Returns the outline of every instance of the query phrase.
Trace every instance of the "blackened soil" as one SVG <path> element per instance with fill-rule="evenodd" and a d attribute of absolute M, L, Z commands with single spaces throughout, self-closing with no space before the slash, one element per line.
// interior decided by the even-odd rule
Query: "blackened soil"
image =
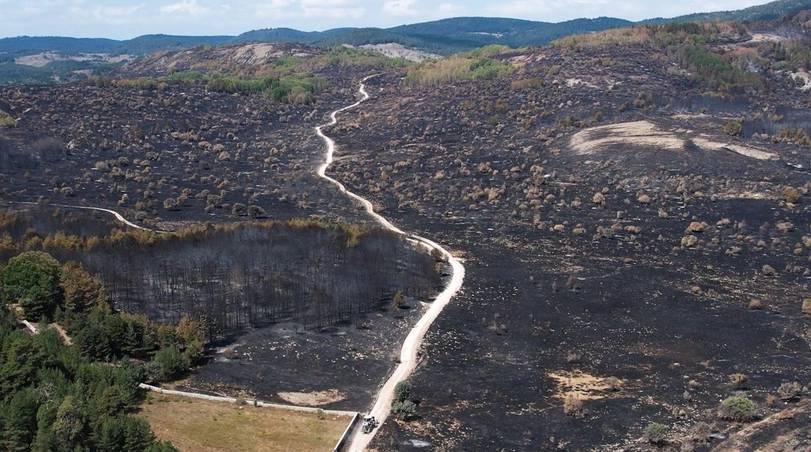
<path fill-rule="evenodd" d="M 809 295 L 811 239 L 811 185 L 806 174 L 791 164 L 811 162 L 808 148 L 759 134 L 746 139 L 725 137 L 722 126 L 736 115 L 755 115 L 761 109 L 798 109 L 809 97 L 778 79 L 770 80 L 771 92 L 749 94 L 746 101 L 678 102 L 703 96 L 704 88 L 687 77 L 669 72 L 667 63 L 643 48 L 622 48 L 621 63 L 607 70 L 597 62 L 613 55 L 611 49 L 567 53 L 552 49 L 531 50 L 519 58 L 525 65 L 503 80 L 449 83 L 438 87 L 409 86 L 393 75 L 372 81 L 372 100 L 332 131 L 340 147 L 333 173 L 355 191 L 371 198 L 395 224 L 439 241 L 466 259 L 466 277 L 462 292 L 448 306 L 427 335 L 422 361 L 412 380 L 419 403 L 419 420 L 387 422 L 372 445 L 386 451 L 428 445 L 436 450 L 646 449 L 642 431 L 651 421 L 667 425 L 672 446 L 708 448 L 742 426 L 720 419 L 715 410 L 722 399 L 739 393 L 757 402 L 764 416 L 783 407 L 773 402 L 780 385 L 794 380 L 805 386 L 811 377 L 811 334 L 801 304 Z M 676 152 L 658 146 L 614 145 L 584 156 L 569 147 L 569 138 L 586 127 L 640 120 L 774 153 L 775 160 L 758 160 L 727 150 L 703 151 L 689 143 Z M 717 434 L 705 445 L 689 432 L 702 422 Z M 517 88 L 510 82 L 543 78 L 538 89 Z M 582 409 L 563 411 L 565 397 L 582 399 Z"/>
<path fill-rule="evenodd" d="M 170 230 L 176 222 L 193 221 L 223 222 L 244 219 L 250 215 L 278 219 L 313 216 L 359 221 L 367 220 L 351 202 L 314 174 L 315 167 L 323 161 L 323 144 L 311 128 L 326 121 L 328 113 L 356 100 L 358 79 L 367 74 L 365 69 L 328 67 L 319 75 L 330 81 L 311 104 L 298 105 L 275 102 L 267 96 L 230 94 L 206 91 L 205 84 L 169 82 L 156 88 L 142 89 L 112 86 L 99 87 L 86 83 L 45 86 L 3 87 L 0 96 L 19 119 L 16 127 L 0 129 L 0 199 L 14 201 L 45 201 L 120 209 L 130 220 Z M 262 209 L 249 211 L 250 205 Z"/>
<path fill-rule="evenodd" d="M 371 406 L 377 391 L 397 363 L 400 347 L 408 332 L 424 310 L 416 300 L 411 300 L 412 309 L 391 308 L 384 312 L 368 314 L 365 320 L 351 325 L 342 325 L 321 331 L 307 330 L 296 324 L 286 323 L 249 332 L 215 355 L 210 363 L 195 372 L 184 388 L 197 391 L 201 390 L 215 393 L 248 394 L 261 400 L 290 403 L 279 397 L 278 392 L 307 393 L 338 390 L 342 399 L 318 406 L 324 408 L 363 411 Z"/>

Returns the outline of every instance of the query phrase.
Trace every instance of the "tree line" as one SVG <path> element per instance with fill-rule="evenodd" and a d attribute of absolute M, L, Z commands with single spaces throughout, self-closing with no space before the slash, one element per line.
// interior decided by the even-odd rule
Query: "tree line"
<path fill-rule="evenodd" d="M 185 229 L 172 234 L 155 234 L 143 231 L 122 231 L 114 229 L 103 235 L 74 235 L 75 230 L 93 230 L 91 226 L 70 222 L 71 230 L 65 233 L 58 228 L 58 219 L 43 224 L 17 217 L 15 221 L 0 221 L 0 258 L 26 250 L 44 250 L 62 261 L 76 261 L 102 281 L 111 305 L 122 312 L 146 318 L 158 324 L 176 324 L 186 316 L 204 325 L 208 339 L 223 337 L 249 327 L 257 327 L 280 321 L 293 321 L 311 329 L 358 321 L 368 312 L 386 308 L 396 293 L 423 299 L 430 297 L 441 284 L 436 258 L 417 250 L 395 235 L 380 230 L 368 230 L 349 225 L 329 224 L 307 220 L 295 220 L 283 223 L 261 222 L 232 225 L 204 225 Z"/>
<path fill-rule="evenodd" d="M 51 256 L 43 252 L 29 251 L 14 257 L 0 270 L 0 295 L 6 309 L 0 311 L 0 448 L 10 451 L 81 451 L 85 450 L 116 451 L 126 450 L 158 452 L 175 450 L 171 444 L 158 442 L 146 421 L 132 415 L 143 397 L 138 385 L 150 378 L 148 374 L 161 366 L 168 367 L 167 356 L 176 345 L 159 350 L 146 365 L 136 365 L 127 360 L 111 365 L 100 362 L 95 354 L 96 344 L 101 340 L 115 341 L 115 338 L 92 337 L 88 332 L 94 322 L 106 323 L 121 318 L 107 307 L 101 285 L 76 264 L 61 265 Z M 40 322 L 40 333 L 32 335 L 18 328 L 15 320 L 18 316 Z M 72 345 L 53 328 L 45 327 L 53 319 L 60 320 L 77 340 L 78 346 Z M 106 358 L 112 358 L 119 350 L 112 350 Z"/>

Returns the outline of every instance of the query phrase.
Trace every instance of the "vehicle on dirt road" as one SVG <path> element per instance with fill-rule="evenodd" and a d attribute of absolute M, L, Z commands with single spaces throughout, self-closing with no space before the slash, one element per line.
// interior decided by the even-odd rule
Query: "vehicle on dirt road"
<path fill-rule="evenodd" d="M 362 432 L 366 434 L 371 433 L 379 424 L 375 417 L 366 415 L 368 416 L 364 416 L 362 426 Z"/>

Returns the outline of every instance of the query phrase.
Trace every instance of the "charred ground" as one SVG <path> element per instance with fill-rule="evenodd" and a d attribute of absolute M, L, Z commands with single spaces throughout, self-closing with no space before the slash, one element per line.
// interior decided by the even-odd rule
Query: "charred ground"
<path fill-rule="evenodd" d="M 493 80 L 434 81 L 424 74 L 393 74 L 372 83 L 373 100 L 335 133 L 344 152 L 335 167 L 335 176 L 376 201 L 384 214 L 410 229 L 442 240 L 466 258 L 467 275 L 464 293 L 448 307 L 428 336 L 424 363 L 412 380 L 420 402 L 421 421 L 389 423 L 375 445 L 384 450 L 404 449 L 424 441 L 439 449 L 574 449 L 646 448 L 642 430 L 651 422 L 663 423 L 672 433 L 670 445 L 706 448 L 718 443 L 691 429 L 703 422 L 722 437 L 740 426 L 719 419 L 715 411 L 722 399 L 740 392 L 758 402 L 764 416 L 783 408 L 775 395 L 783 382 L 809 383 L 809 318 L 800 311 L 809 293 L 809 151 L 803 137 L 809 98 L 791 76 L 792 70 L 763 57 L 765 45 L 752 41 L 751 29 L 720 25 L 711 31 L 715 44 L 701 48 L 737 69 L 721 77 L 707 72 L 682 47 L 660 44 L 666 33 L 681 36 L 710 29 L 662 28 L 609 35 L 559 43 L 552 48 L 502 53 L 492 58 L 512 69 Z M 761 432 L 760 445 L 779 441 L 779 421 Z M 735 55 L 757 55 L 758 70 L 744 71 Z M 808 444 L 808 431 L 784 425 L 796 444 Z"/>
<path fill-rule="evenodd" d="M 736 444 L 808 444 L 808 432 L 791 419 L 808 418 L 807 403 L 776 397 L 783 383 L 810 384 L 811 334 L 803 305 L 809 294 L 811 239 L 809 122 L 807 12 L 773 23 L 639 27 L 566 39 L 548 48 L 515 50 L 490 48 L 413 68 L 333 65 L 314 72 L 329 81 L 309 105 L 279 104 L 257 96 L 212 92 L 206 81 L 170 82 L 151 89 L 82 85 L 5 89 L 0 96 L 22 121 L 3 132 L 7 148 L 27 155 L 35 139 L 51 136 L 66 144 L 64 156 L 46 164 L 35 160 L 52 155 L 36 152 L 27 174 L 4 162 L 5 195 L 13 200 L 53 199 L 116 206 L 127 191 L 122 207 L 150 224 L 167 225 L 166 221 L 232 220 L 250 212 L 276 217 L 307 215 L 360 219 L 358 211 L 330 187 L 317 183 L 311 173 L 323 150 L 311 130 L 330 110 L 350 103 L 360 75 L 383 72 L 369 83 L 371 98 L 361 109 L 345 113 L 330 132 L 340 147 L 330 174 L 375 203 L 380 212 L 399 226 L 446 244 L 466 259 L 465 289 L 445 310 L 427 336 L 421 365 L 412 379 L 421 417 L 413 422 L 389 421 L 375 441 L 378 449 L 395 450 L 428 444 L 439 450 L 649 448 L 642 431 L 653 421 L 665 425 L 670 434 L 663 447 L 734 448 Z M 226 386 L 266 394 L 287 392 L 300 375 L 295 368 L 267 378 L 259 364 L 268 360 L 295 363 L 308 343 L 320 343 L 314 381 L 332 371 L 358 384 L 356 400 L 334 401 L 339 407 L 370 400 L 369 387 L 385 375 L 383 366 L 355 369 L 345 361 L 363 344 L 396 345 L 377 333 L 333 331 L 320 338 L 282 324 L 250 336 L 250 341 L 273 344 L 261 351 L 246 343 L 194 376 L 204 386 L 228 374 Z M 718 402 L 737 393 L 757 401 L 762 421 L 747 427 L 718 418 Z M 126 128 L 134 111 L 144 114 L 144 124 Z M 175 55 L 185 71 L 202 67 Z M 138 74 L 163 75 L 141 65 Z"/>

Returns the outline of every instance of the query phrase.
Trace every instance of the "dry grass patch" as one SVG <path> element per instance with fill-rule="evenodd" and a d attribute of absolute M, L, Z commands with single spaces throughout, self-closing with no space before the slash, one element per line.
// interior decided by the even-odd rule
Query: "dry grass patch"
<path fill-rule="evenodd" d="M 303 392 L 281 392 L 277 395 L 291 404 L 305 406 L 319 406 L 337 402 L 346 399 L 345 395 L 336 389 L 330 389 L 325 391 Z"/>
<path fill-rule="evenodd" d="M 595 376 L 578 371 L 570 372 L 562 372 L 550 372 L 548 376 L 557 382 L 557 390 L 554 397 L 561 399 L 574 398 L 582 401 L 589 400 L 595 400 L 607 397 L 609 393 L 620 391 L 625 382 L 615 377 L 603 377 Z"/>
<path fill-rule="evenodd" d="M 348 417 L 262 408 L 150 393 L 141 408 L 140 415 L 147 419 L 153 431 L 159 439 L 171 441 L 180 451 L 250 451 L 331 450 L 350 421 Z"/>

